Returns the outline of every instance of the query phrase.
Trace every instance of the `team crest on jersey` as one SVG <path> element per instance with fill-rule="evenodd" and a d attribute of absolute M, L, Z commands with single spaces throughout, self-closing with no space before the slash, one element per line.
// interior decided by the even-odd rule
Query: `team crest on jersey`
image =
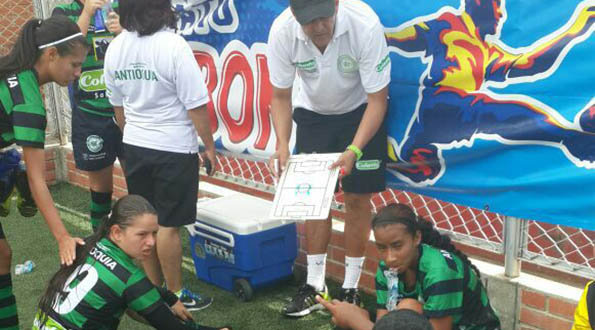
<path fill-rule="evenodd" d="M 86 143 L 88 150 L 94 153 L 101 151 L 103 147 L 104 141 L 100 136 L 95 135 L 91 135 L 87 137 L 86 142 Z"/>
<path fill-rule="evenodd" d="M 93 45 L 95 60 L 100 61 L 104 60 L 107 49 L 109 45 L 113 39 L 113 36 L 102 36 L 98 37 L 94 37 L 92 43 L 93 41 Z"/>
<path fill-rule="evenodd" d="M 359 66 L 356 60 L 352 57 L 348 55 L 341 55 L 340 57 L 339 55 L 337 62 L 338 70 L 342 73 L 351 73 L 356 72 L 359 68 Z"/>

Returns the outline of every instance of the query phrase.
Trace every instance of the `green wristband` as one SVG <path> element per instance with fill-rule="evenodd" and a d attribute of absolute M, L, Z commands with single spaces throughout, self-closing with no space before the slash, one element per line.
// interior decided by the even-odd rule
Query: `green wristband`
<path fill-rule="evenodd" d="M 353 152 L 356 156 L 356 160 L 360 160 L 362 158 L 363 154 L 363 152 L 356 146 L 352 144 L 348 146 L 347 146 L 346 150 L 349 150 Z"/>

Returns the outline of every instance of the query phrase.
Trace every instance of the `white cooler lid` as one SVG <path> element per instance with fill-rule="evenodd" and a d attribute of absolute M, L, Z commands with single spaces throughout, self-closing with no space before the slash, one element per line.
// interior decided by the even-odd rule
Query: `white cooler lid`
<path fill-rule="evenodd" d="M 234 194 L 222 197 L 199 202 L 197 205 L 197 219 L 204 223 L 212 225 L 233 233 L 244 235 L 274 228 L 285 224 L 289 221 L 283 220 L 273 220 L 269 219 L 269 214 L 272 203 L 263 199 L 244 194 Z"/>

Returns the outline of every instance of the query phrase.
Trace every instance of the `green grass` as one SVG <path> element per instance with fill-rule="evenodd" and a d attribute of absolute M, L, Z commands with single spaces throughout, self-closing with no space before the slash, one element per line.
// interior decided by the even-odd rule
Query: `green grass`
<path fill-rule="evenodd" d="M 272 286 L 256 291 L 253 300 L 249 302 L 241 302 L 231 293 L 199 280 L 196 277 L 189 248 L 187 231 L 183 230 L 184 254 L 183 279 L 186 286 L 203 294 L 214 297 L 214 303 L 207 309 L 193 313 L 195 320 L 202 324 L 214 326 L 228 324 L 239 330 L 290 329 L 319 330 L 332 328 L 329 313 L 319 311 L 301 319 L 291 319 L 281 316 L 280 310 L 290 296 L 296 292 L 298 286 L 292 281 L 284 281 Z M 13 250 L 13 285 L 17 301 L 21 329 L 30 329 L 38 300 L 46 286 L 48 280 L 58 268 L 59 260 L 57 253 L 57 245 L 39 214 L 32 218 L 24 218 L 19 215 L 14 206 L 11 215 L 1 220 L 7 239 Z M 83 237 L 91 233 L 90 223 L 81 214 L 86 214 L 90 195 L 87 191 L 67 184 L 59 184 L 51 188 L 52 194 L 57 204 L 64 206 L 72 211 L 61 211 L 62 218 L 71 234 Z M 26 260 L 33 260 L 37 266 L 32 273 L 18 276 L 14 276 L 14 265 Z M 119 329 L 146 329 L 151 327 L 135 322 L 126 316 L 122 321 Z M 339 289 L 336 283 L 329 283 L 331 294 Z M 367 306 L 373 306 L 372 297 L 366 296 L 364 300 Z"/>

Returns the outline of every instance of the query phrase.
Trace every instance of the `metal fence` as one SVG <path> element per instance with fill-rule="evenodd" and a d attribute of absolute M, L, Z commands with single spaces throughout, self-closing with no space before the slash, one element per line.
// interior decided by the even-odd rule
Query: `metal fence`
<path fill-rule="evenodd" d="M 411 205 L 419 215 L 433 221 L 437 228 L 460 242 L 493 252 L 504 253 L 504 232 L 505 216 L 486 211 L 441 201 L 428 197 L 408 192 L 393 190 L 388 190 L 373 196 L 372 201 L 374 210 L 395 201 Z M 521 245 L 520 259 L 589 278 L 595 278 L 595 257 L 593 253 L 595 238 L 595 232 L 544 223 L 534 220 L 526 220 L 521 226 L 515 227 L 516 233 L 507 235 L 518 236 Z M 240 155 L 222 154 L 218 158 L 219 169 L 215 177 L 231 183 L 273 193 L 274 189 L 271 173 L 265 161 Z M 69 104 L 67 90 L 54 84 L 44 91 L 48 107 L 48 137 L 63 144 L 68 143 L 70 136 L 70 124 L 71 110 Z M 55 5 L 65 1 L 55 0 L 35 0 L 36 16 L 47 17 Z M 333 208 L 341 209 L 343 199 L 341 194 L 337 194 Z"/>

